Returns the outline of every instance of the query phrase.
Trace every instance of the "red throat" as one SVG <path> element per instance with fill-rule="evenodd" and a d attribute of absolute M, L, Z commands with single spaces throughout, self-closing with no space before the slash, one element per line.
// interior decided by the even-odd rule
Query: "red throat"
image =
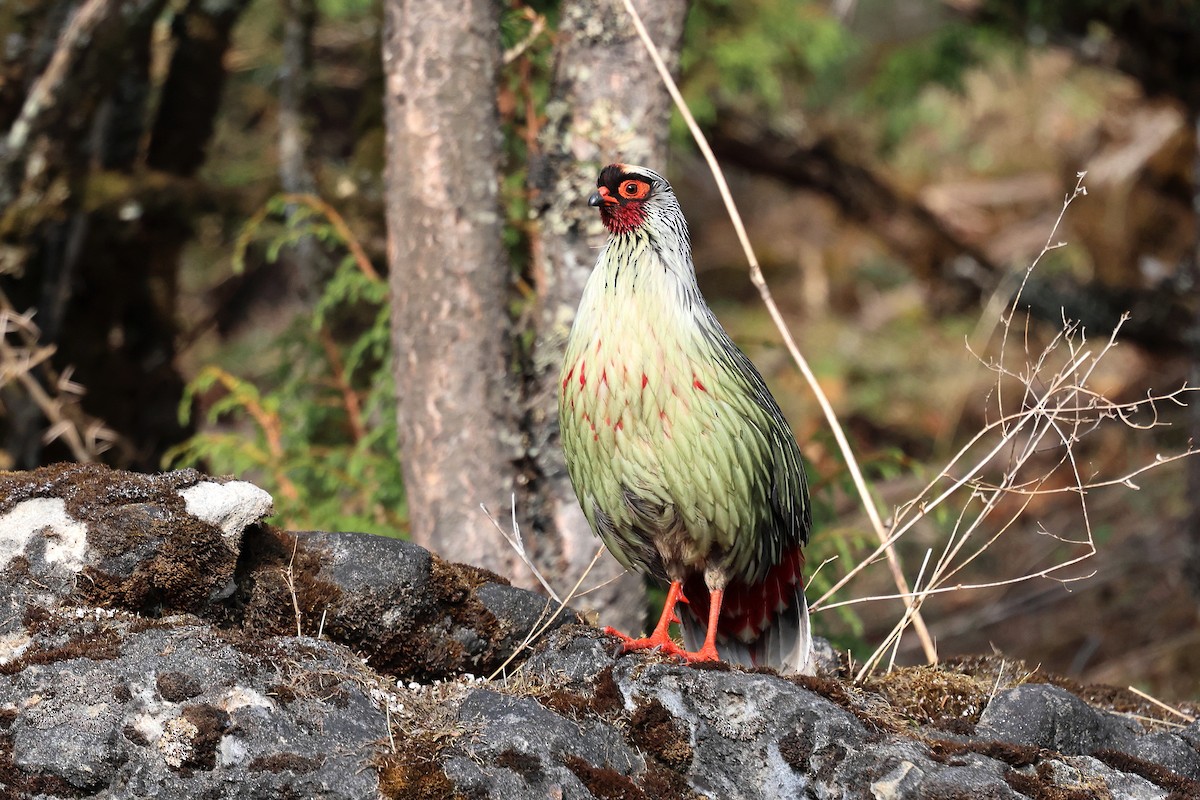
<path fill-rule="evenodd" d="M 615 235 L 627 233 L 641 226 L 645 218 L 645 210 L 642 202 L 627 202 L 617 205 L 605 205 L 600 207 L 601 220 L 608 231 Z"/>

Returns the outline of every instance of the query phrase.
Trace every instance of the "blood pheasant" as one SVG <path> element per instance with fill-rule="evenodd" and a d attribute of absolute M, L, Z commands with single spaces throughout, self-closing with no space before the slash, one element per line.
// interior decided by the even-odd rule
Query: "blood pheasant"
<path fill-rule="evenodd" d="M 620 634 L 626 650 L 657 648 L 690 661 L 726 660 L 749 665 L 768 665 L 786 672 L 810 672 L 811 640 L 801 569 L 811 520 L 805 474 L 794 436 L 758 371 L 728 336 L 704 300 L 697 285 L 686 222 L 670 185 L 661 175 L 643 167 L 613 163 L 602 170 L 588 205 L 597 207 L 610 236 L 587 283 L 569 340 L 561 378 L 560 431 L 568 468 L 578 499 L 591 526 L 622 565 L 670 582 L 663 614 L 650 637 L 636 639 Z M 670 622 L 680 621 L 688 652 L 669 639 Z"/>

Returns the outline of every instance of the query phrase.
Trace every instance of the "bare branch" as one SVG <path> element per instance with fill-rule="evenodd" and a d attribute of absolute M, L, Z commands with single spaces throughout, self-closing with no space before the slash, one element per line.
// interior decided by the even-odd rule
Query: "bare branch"
<path fill-rule="evenodd" d="M 1082 325 L 1063 316 L 1061 329 L 1036 351 L 1027 318 L 1022 328 L 1023 364 L 1019 369 L 1010 366 L 1009 346 L 1021 291 L 1034 267 L 1046 253 L 1062 245 L 1053 238 L 1072 200 L 1087 193 L 1080 176 L 1073 192 L 1068 195 L 1045 247 L 1028 270 L 998 324 L 1002 334 L 995 359 L 984 358 L 967 345 L 979 363 L 997 376 L 991 394 L 997 415 L 966 443 L 914 498 L 898 507 L 892 518 L 888 539 L 852 569 L 811 606 L 815 612 L 864 602 L 904 600 L 910 608 L 919 608 L 928 597 L 942 593 L 1001 587 L 1036 579 L 1051 579 L 1065 586 L 1090 578 L 1095 573 L 1077 574 L 1074 569 L 1097 552 L 1088 503 L 1089 493 L 1102 487 L 1121 485 L 1136 489 L 1132 479 L 1152 469 L 1200 453 L 1200 448 L 1191 443 L 1184 452 L 1156 456 L 1153 462 L 1134 467 L 1113 478 L 1083 471 L 1077 450 L 1081 442 L 1109 421 L 1138 432 L 1166 425 L 1159 405 L 1185 406 L 1185 394 L 1196 390 L 1188 385 L 1130 402 L 1115 402 L 1089 386 L 1099 364 L 1117 344 L 1117 336 L 1128 315 L 1123 315 L 1100 347 L 1090 343 Z M 1073 550 L 1055 557 L 1054 563 L 1011 577 L 985 582 L 962 582 L 958 576 L 1026 517 L 1032 498 L 1064 493 L 1077 496 L 1083 535 L 1070 537 L 1037 528 L 1036 535 L 1049 537 Z M 927 572 L 924 564 L 912 592 L 866 596 L 834 603 L 826 601 L 879 559 L 880 554 L 937 509 L 958 497 L 963 499 L 941 553 Z M 908 622 L 903 617 L 860 669 L 859 679 L 878 667 L 890 649 L 893 654 Z M 993 520 L 1002 500 L 1020 501 L 999 520 Z M 990 533 L 983 534 L 985 522 L 994 521 Z"/>

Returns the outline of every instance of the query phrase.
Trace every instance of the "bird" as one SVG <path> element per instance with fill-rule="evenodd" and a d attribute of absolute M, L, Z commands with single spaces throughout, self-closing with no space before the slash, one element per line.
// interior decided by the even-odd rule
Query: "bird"
<path fill-rule="evenodd" d="M 639 639 L 609 628 L 605 631 L 621 639 L 623 652 L 655 648 L 689 663 L 717 661 L 772 667 L 782 673 L 813 674 L 811 636 L 803 576 L 804 550 L 813 523 L 807 481 L 797 441 L 759 371 L 731 339 L 705 301 L 697 283 L 686 219 L 671 185 L 661 174 L 642 166 L 616 163 L 603 167 L 587 205 L 597 208 L 608 237 L 588 278 L 568 338 L 560 377 L 559 432 L 569 476 L 589 526 L 625 569 L 649 574 L 669 585 L 661 616 L 651 634 Z M 680 623 L 684 647 L 670 638 L 670 623 Z"/>

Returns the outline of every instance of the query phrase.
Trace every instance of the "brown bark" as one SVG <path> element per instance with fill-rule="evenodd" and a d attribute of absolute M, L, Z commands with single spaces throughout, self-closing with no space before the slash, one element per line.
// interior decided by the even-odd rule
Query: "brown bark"
<path fill-rule="evenodd" d="M 412 539 L 448 557 L 465 559 L 516 579 L 528 574 L 479 508 L 481 502 L 498 515 L 508 508 L 518 443 L 510 409 L 508 346 L 510 324 L 505 308 L 510 282 L 501 244 L 502 222 L 498 198 L 500 146 L 495 87 L 501 58 L 497 5 L 489 0 L 467 0 L 462 3 L 430 3 L 419 0 L 388 0 L 385 5 L 384 59 L 386 84 L 388 254 L 391 273 L 394 368 L 399 400 L 399 426 Z"/>
<path fill-rule="evenodd" d="M 544 161 L 530 169 L 536 219 L 534 270 L 538 302 L 538 337 L 528 392 L 530 460 L 536 478 L 526 487 L 524 504 L 540 533 L 538 558 L 556 575 L 573 580 L 585 570 L 598 546 L 581 511 L 569 481 L 558 440 L 557 383 L 565 343 L 583 287 L 604 237 L 597 215 L 585 203 L 601 166 L 617 160 L 665 169 L 671 102 L 620 0 L 567 0 L 562 7 L 547 123 L 541 139 Z M 603 588 L 580 599 L 579 605 L 600 611 L 606 623 L 633 631 L 642 627 L 646 604 L 640 576 L 628 575 L 606 552 L 586 583 L 592 585 L 615 579 Z M 636 0 L 636 5 L 657 45 L 672 65 L 677 57 L 687 0 Z"/>
<path fill-rule="evenodd" d="M 315 0 L 288 0 L 284 5 L 285 14 L 279 82 L 279 173 L 281 188 L 288 194 L 307 194 L 317 192 L 317 182 L 308 161 L 311 137 L 306 106 L 310 95 L 312 63 L 312 36 L 316 21 Z M 293 264 L 298 278 L 296 282 L 302 296 L 312 299 L 319 295 L 322 270 L 318 269 L 321 253 L 314 236 L 301 237 L 289 250 L 286 259 Z M 296 212 L 296 207 L 289 207 L 289 216 Z"/>

